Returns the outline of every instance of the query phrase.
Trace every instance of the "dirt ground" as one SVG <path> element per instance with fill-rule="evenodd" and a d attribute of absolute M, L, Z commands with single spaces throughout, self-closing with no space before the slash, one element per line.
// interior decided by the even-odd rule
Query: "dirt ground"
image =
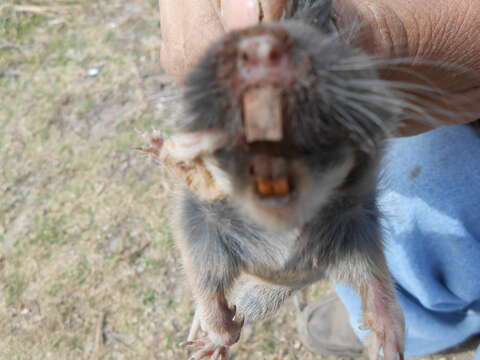
<path fill-rule="evenodd" d="M 156 0 L 46 0 L 28 1 L 2 0 L 0 4 L 0 344 L 0 359 L 187 359 L 189 354 L 178 345 L 185 339 L 192 316 L 193 304 L 168 227 L 166 206 L 169 190 L 157 166 L 132 148 L 143 143 L 136 132 L 162 127 L 176 103 L 168 94 L 171 88 L 159 65 L 159 20 Z M 248 328 L 241 344 L 234 349 L 232 359 L 319 359 L 303 348 L 296 336 L 295 323 L 295 307 L 290 302 L 276 318 Z M 312 298 L 328 293 L 328 286 L 312 290 Z M 456 359 L 452 356 L 435 359 Z"/>

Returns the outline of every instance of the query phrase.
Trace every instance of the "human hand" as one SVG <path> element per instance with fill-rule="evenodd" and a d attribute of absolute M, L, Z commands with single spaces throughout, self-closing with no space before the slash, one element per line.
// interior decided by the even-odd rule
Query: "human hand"
<path fill-rule="evenodd" d="M 265 22 L 279 19 L 285 9 L 287 0 L 163 0 L 159 0 L 160 8 L 162 41 L 161 54 L 161 61 L 166 72 L 180 82 L 188 70 L 198 59 L 212 42 L 226 32 L 232 30 L 256 24 L 260 21 L 261 13 Z"/>
<path fill-rule="evenodd" d="M 343 29 L 356 21 L 363 25 L 357 40 L 357 45 L 372 54 L 385 59 L 411 59 L 400 66 L 392 66 L 391 70 L 383 72 L 382 76 L 389 80 L 420 84 L 441 92 L 434 95 L 425 96 L 425 92 L 411 92 L 419 99 L 415 103 L 433 118 L 439 121 L 435 124 L 429 124 L 420 116 L 412 116 L 412 120 L 406 121 L 400 131 L 401 135 L 414 135 L 441 125 L 466 123 L 480 119 L 480 38 L 477 34 L 480 15 L 480 2 L 476 0 L 433 0 L 411 1 L 371 0 L 338 0 L 333 17 L 338 29 Z"/>
<path fill-rule="evenodd" d="M 480 13 L 480 2 L 476 0 L 427 0 L 411 2 L 393 2 L 389 0 L 336 0 L 333 17 L 335 24 L 340 31 L 356 21 L 362 25 L 356 44 L 371 54 L 387 59 L 408 59 L 412 60 L 382 73 L 383 77 L 390 80 L 421 84 L 445 92 L 426 99 L 419 93 L 414 94 L 420 99 L 416 104 L 438 121 L 435 126 L 422 121 L 421 116 L 415 116 L 401 129 L 402 135 L 411 135 L 425 131 L 439 125 L 467 123 L 480 118 L 480 37 L 476 35 Z M 210 43 L 227 31 L 255 24 L 260 21 L 260 2 L 264 21 L 279 19 L 285 8 L 287 0 L 175 0 L 160 0 L 161 23 L 163 40 L 161 52 L 163 65 L 167 72 L 180 81 Z"/>

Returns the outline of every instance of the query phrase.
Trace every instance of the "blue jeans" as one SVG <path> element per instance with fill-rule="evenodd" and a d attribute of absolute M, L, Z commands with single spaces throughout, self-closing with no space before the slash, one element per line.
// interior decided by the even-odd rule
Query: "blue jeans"
<path fill-rule="evenodd" d="M 385 162 L 385 173 L 381 182 L 381 193 L 379 204 L 384 213 L 386 257 L 397 286 L 397 298 L 405 314 L 407 334 L 406 343 L 406 357 L 414 357 L 435 353 L 458 344 L 472 336 L 480 334 L 480 136 L 466 125 L 441 128 L 418 136 L 393 140 Z M 361 317 L 359 297 L 349 288 L 338 283 L 337 292 L 349 311 L 352 326 L 360 337 L 365 336 L 364 332 L 358 329 Z M 474 359 L 480 360 L 480 347 Z"/>

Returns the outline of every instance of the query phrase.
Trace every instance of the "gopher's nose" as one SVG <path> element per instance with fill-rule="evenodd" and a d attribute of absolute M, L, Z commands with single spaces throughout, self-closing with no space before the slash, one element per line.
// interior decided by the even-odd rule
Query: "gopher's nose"
<path fill-rule="evenodd" d="M 269 34 L 265 34 L 263 35 L 257 35 L 241 40 L 238 46 L 238 50 L 240 65 L 244 70 L 248 70 L 253 67 L 274 67 L 279 65 L 286 56 L 284 47 L 280 40 Z"/>
<path fill-rule="evenodd" d="M 237 44 L 237 58 L 238 86 L 242 87 L 267 82 L 284 86 L 294 80 L 296 71 L 291 58 L 291 52 L 289 38 L 280 34 L 266 32 L 261 34 L 247 36 L 239 40 Z"/>

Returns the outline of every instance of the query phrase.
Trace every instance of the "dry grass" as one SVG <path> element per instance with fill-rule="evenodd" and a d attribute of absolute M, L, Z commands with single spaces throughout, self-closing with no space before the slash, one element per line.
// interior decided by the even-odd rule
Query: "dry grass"
<path fill-rule="evenodd" d="M 192 315 L 192 300 L 184 280 L 166 221 L 168 214 L 165 210 L 168 192 L 156 167 L 132 149 L 140 143 L 135 130 L 161 126 L 170 109 L 158 100 L 169 85 L 159 66 L 159 37 L 156 1 L 152 0 L 37 0 L 27 4 L 12 0 L 3 0 L 0 6 L 0 197 L 0 359 L 181 359 L 188 355 L 179 345 L 185 338 Z M 295 335 L 295 313 L 290 303 L 275 320 L 265 322 L 248 331 L 244 341 L 235 352 L 235 359 L 315 359 L 300 344 Z"/>

